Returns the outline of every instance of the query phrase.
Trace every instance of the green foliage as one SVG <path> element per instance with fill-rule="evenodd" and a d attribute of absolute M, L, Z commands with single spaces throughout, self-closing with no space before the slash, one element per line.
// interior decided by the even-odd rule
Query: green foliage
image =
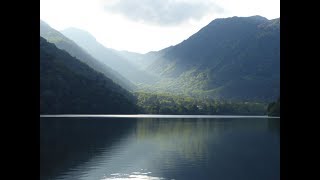
<path fill-rule="evenodd" d="M 62 114 L 66 113 L 77 114 L 89 113 L 100 114 L 113 114 L 120 113 L 124 114 L 131 113 L 137 113 L 138 109 L 135 104 L 135 98 L 127 91 L 102 74 L 94 70 L 79 60 L 71 56 L 66 52 L 57 48 L 54 44 L 49 43 L 40 36 L 40 114 Z"/>
<path fill-rule="evenodd" d="M 158 92 L 178 92 L 186 95 L 210 97 L 216 99 L 223 99 L 245 101 L 261 101 L 268 102 L 278 96 L 280 89 L 280 19 L 272 20 L 268 20 L 262 17 L 252 16 L 254 17 L 236 17 L 221 19 L 216 19 L 186 40 L 179 44 L 158 52 L 158 56 L 148 68 L 149 71 L 162 75 L 163 79 L 152 86 L 147 85 L 140 89 Z"/>
<path fill-rule="evenodd" d="M 138 73 L 133 66 L 125 66 L 125 63 L 118 61 L 118 53 L 111 57 L 108 49 L 99 44 L 93 39 L 93 45 L 85 41 L 87 51 L 92 53 L 93 57 L 75 43 L 43 22 L 40 22 L 40 32 L 49 42 L 53 42 L 60 49 L 40 38 L 40 97 L 41 113 L 136 113 L 138 107 L 140 112 L 152 114 L 238 114 L 248 115 L 259 114 L 280 115 L 280 101 L 272 103 L 268 107 L 265 103 L 279 95 L 279 79 L 280 75 L 279 66 L 279 27 L 280 19 L 269 21 L 263 18 L 235 18 L 219 19 L 214 21 L 187 40 L 175 46 L 172 46 L 158 52 L 152 52 L 145 55 L 146 59 L 152 60 L 148 73 L 157 73 L 161 75 L 160 79 L 146 76 L 146 73 Z M 122 75 L 102 63 L 111 64 L 122 73 Z M 121 75 L 135 79 L 137 87 Z M 135 97 L 120 86 L 130 90 L 136 90 Z M 141 55 L 129 55 L 137 58 Z"/>
<path fill-rule="evenodd" d="M 241 102 L 219 101 L 215 100 L 206 98 L 194 98 L 189 96 L 179 95 L 174 95 L 167 93 L 156 93 L 138 92 L 133 93 L 137 99 L 137 105 L 140 109 L 141 112 L 149 114 L 199 114 L 206 115 L 221 114 L 219 115 L 227 114 L 250 115 L 261 115 L 265 114 L 266 110 L 266 104 L 262 103 L 248 102 Z"/>

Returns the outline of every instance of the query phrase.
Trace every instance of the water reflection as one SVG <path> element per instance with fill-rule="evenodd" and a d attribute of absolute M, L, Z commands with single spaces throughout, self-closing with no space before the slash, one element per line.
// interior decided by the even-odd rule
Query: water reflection
<path fill-rule="evenodd" d="M 117 119 L 117 122 L 113 119 L 106 119 L 102 122 L 101 119 L 87 118 L 49 118 L 51 119 L 41 118 L 40 121 L 40 179 L 53 179 L 58 176 L 62 176 L 78 169 L 73 169 L 80 164 L 85 164 L 88 160 L 99 157 L 100 155 L 109 151 L 112 149 L 113 145 L 121 141 L 135 126 L 135 119 L 127 120 L 129 119 Z M 84 173 L 79 171 L 79 175 Z"/>
<path fill-rule="evenodd" d="M 151 172 L 133 172 L 130 174 L 125 174 L 117 173 L 111 174 L 111 177 L 106 177 L 101 180 L 163 180 L 167 178 L 150 176 Z"/>
<path fill-rule="evenodd" d="M 92 118 L 79 120 L 77 117 L 73 120 L 62 118 L 58 120 L 44 119 L 41 128 L 41 153 L 41 167 L 42 179 L 129 179 L 241 179 L 279 179 L 279 119 L 151 119 L 90 119 Z"/>
<path fill-rule="evenodd" d="M 273 132 L 279 136 L 280 136 L 280 120 L 278 119 L 268 119 L 268 127 L 270 132 Z"/>
<path fill-rule="evenodd" d="M 180 119 L 176 120 L 170 119 L 140 119 L 137 123 L 137 131 L 136 129 L 137 142 L 153 142 L 152 145 L 157 147 L 157 150 L 164 154 L 168 154 L 176 156 L 192 161 L 197 161 L 200 159 L 205 159 L 208 153 L 208 143 L 218 143 L 219 139 L 220 132 L 225 130 L 227 128 L 228 121 L 222 120 L 217 120 L 213 121 L 209 119 L 198 119 L 194 120 L 186 119 Z M 169 166 L 174 166 L 174 160 L 176 159 L 169 156 L 164 156 L 166 165 Z"/>

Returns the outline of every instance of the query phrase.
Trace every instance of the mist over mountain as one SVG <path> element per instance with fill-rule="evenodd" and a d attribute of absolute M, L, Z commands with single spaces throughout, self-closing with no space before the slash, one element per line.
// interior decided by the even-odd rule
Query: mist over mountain
<path fill-rule="evenodd" d="M 124 58 L 128 61 L 133 65 L 135 65 L 138 69 L 142 70 L 146 70 L 147 67 L 153 63 L 153 62 L 156 58 L 157 57 L 150 53 L 142 54 L 133 52 L 125 51 L 120 51 L 114 50 L 115 53 Z"/>
<path fill-rule="evenodd" d="M 131 53 L 127 52 L 127 53 L 114 50 L 106 47 L 101 44 L 89 33 L 83 30 L 75 28 L 68 28 L 60 32 L 71 39 L 84 49 L 94 57 L 101 62 L 116 70 L 117 71 L 126 78 L 135 83 L 153 83 L 157 80 L 156 76 L 151 74 L 146 71 L 144 71 L 142 67 L 139 67 L 139 61 L 142 56 L 137 53 Z"/>
<path fill-rule="evenodd" d="M 186 40 L 175 46 L 170 47 L 154 53 L 158 56 L 147 68 L 147 70 L 160 74 L 163 78 L 156 86 L 150 87 L 159 91 L 164 91 L 179 92 L 191 95 L 201 95 L 218 99 L 245 100 L 258 100 L 267 101 L 274 100 L 279 96 L 280 90 L 280 18 L 271 20 L 265 18 L 260 16 L 253 16 L 249 17 L 235 17 L 219 19 L 214 20 L 206 26 Z"/>
<path fill-rule="evenodd" d="M 48 42 L 40 36 L 40 114 L 62 114 L 66 113 L 73 114 L 82 114 L 80 113 L 97 114 L 136 113 L 138 112 L 135 103 L 135 98 L 127 91 L 102 74 L 96 71 L 84 63 L 69 54 L 65 51 L 57 48 L 54 44 Z"/>
<path fill-rule="evenodd" d="M 79 46 L 73 41 L 63 35 L 63 34 L 56 30 L 52 28 L 46 23 L 44 21 L 40 20 L 40 36 L 41 36 L 46 39 L 50 42 L 53 43 L 60 49 L 66 50 L 68 53 L 77 58 L 81 61 L 85 63 L 97 71 L 102 73 L 107 77 L 111 79 L 118 84 L 125 88 L 129 90 L 132 90 L 136 88 L 134 84 L 125 78 L 120 74 L 103 63 L 97 60 L 89 54 L 82 48 Z"/>
<path fill-rule="evenodd" d="M 105 47 L 101 44 L 89 33 L 80 29 L 70 28 L 62 31 L 65 35 L 53 29 L 44 22 L 40 22 L 42 35 L 59 48 L 65 50 L 74 57 L 69 57 L 56 50 L 52 51 L 47 44 L 42 50 L 48 54 L 49 59 L 61 59 L 57 61 L 50 61 L 50 66 L 43 60 L 41 68 L 46 69 L 50 67 L 48 71 L 42 70 L 43 82 L 54 82 L 58 88 L 64 83 L 63 92 L 48 84 L 44 83 L 49 91 L 42 88 L 41 96 L 49 101 L 42 102 L 42 107 L 55 110 L 51 112 L 59 112 L 63 97 L 70 102 L 62 103 L 70 105 L 79 101 L 81 108 L 71 111 L 76 111 L 87 105 L 88 102 L 93 103 L 98 102 L 102 104 L 92 106 L 100 109 L 91 111 L 102 112 L 104 107 L 113 112 L 112 102 L 118 103 L 116 108 L 127 107 L 135 109 L 133 95 L 122 89 L 121 86 L 136 92 L 135 95 L 138 100 L 139 107 L 149 113 L 172 112 L 180 106 L 181 113 L 200 112 L 195 110 L 196 104 L 209 101 L 204 107 L 216 107 L 215 101 L 221 101 L 220 107 L 230 101 L 251 102 L 261 102 L 262 104 L 253 104 L 259 111 L 263 109 L 263 104 L 274 101 L 279 97 L 280 91 L 280 18 L 269 20 L 260 16 L 253 16 L 249 17 L 236 17 L 216 19 L 182 42 L 174 46 L 170 46 L 159 51 L 154 51 L 144 54 L 125 51 L 119 51 Z M 81 65 L 69 64 L 69 59 L 73 58 L 86 64 L 90 70 L 86 70 Z M 185 105 L 179 97 L 191 97 L 188 101 L 189 105 L 186 111 L 182 110 Z M 97 71 L 103 73 L 106 80 L 98 80 L 102 78 L 92 78 Z M 73 96 L 71 92 L 80 89 L 84 89 L 76 95 L 80 96 L 85 94 L 83 99 Z M 233 108 L 247 105 L 241 103 L 231 108 L 233 112 L 240 112 Z M 62 94 L 54 97 L 50 89 L 55 89 L 54 94 Z M 211 113 L 216 111 L 208 109 L 204 113 Z M 90 98 L 90 92 L 98 97 Z M 172 107 L 168 109 L 169 100 Z M 84 79 L 73 81 L 71 79 Z M 112 94 L 116 91 L 120 94 Z"/>

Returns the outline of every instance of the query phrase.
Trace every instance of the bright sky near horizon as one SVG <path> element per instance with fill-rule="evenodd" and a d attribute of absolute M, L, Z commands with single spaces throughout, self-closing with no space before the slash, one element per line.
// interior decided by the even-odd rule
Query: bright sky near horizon
<path fill-rule="evenodd" d="M 119 50 L 125 50 L 133 52 L 143 53 L 160 50 L 169 46 L 177 44 L 186 39 L 216 18 L 223 18 L 235 16 L 247 16 L 260 15 L 272 19 L 280 17 L 280 0 L 40 0 L 40 18 L 46 22 L 52 27 L 58 30 L 62 30 L 69 27 L 73 27 L 85 30 L 92 34 L 101 43 L 107 47 Z"/>

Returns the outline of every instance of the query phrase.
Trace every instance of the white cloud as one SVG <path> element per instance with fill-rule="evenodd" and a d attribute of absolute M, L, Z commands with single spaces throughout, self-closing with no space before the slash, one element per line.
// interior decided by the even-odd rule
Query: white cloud
<path fill-rule="evenodd" d="M 222 17 L 260 15 L 270 19 L 280 17 L 280 0 L 139 0 L 139 4 L 135 4 L 131 2 L 138 2 L 138 0 L 45 0 L 40 0 L 40 18 L 45 21 L 55 29 L 60 30 L 70 27 L 74 27 L 86 30 L 96 37 L 97 40 L 108 47 L 121 50 L 126 50 L 144 53 L 149 51 L 158 50 L 178 43 L 186 39 L 214 19 Z M 114 9 L 109 9 L 112 7 L 118 7 Z M 132 12 L 125 12 L 126 9 Z M 128 16 L 132 14 L 132 17 Z"/>
<path fill-rule="evenodd" d="M 189 0 L 119 0 L 110 2 L 111 1 L 106 1 L 104 8 L 108 12 L 120 14 L 131 20 L 143 22 L 151 24 L 168 25 L 177 25 L 182 23 L 191 19 L 198 20 L 205 16 L 205 15 L 209 13 L 214 14 L 219 14 L 223 13 L 223 9 L 210 0 L 195 1 Z"/>

